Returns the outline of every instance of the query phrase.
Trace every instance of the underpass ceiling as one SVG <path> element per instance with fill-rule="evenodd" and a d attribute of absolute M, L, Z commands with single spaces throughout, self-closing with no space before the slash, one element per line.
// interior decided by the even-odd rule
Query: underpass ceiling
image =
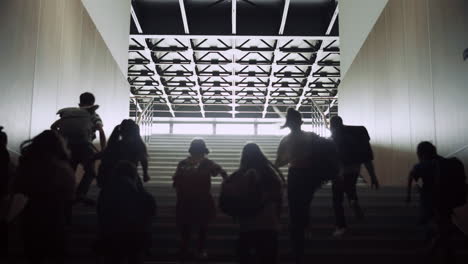
<path fill-rule="evenodd" d="M 337 91 L 340 80 L 340 55 L 337 16 L 337 2 L 327 0 L 247 0 L 237 0 L 234 14 L 232 1 L 184 0 L 137 0 L 132 2 L 134 13 L 131 26 L 128 79 L 133 97 L 131 101 L 131 116 L 135 114 L 151 101 L 153 105 L 151 109 L 156 117 L 195 117 L 276 118 L 289 107 L 299 109 L 307 119 L 322 114 L 329 116 L 337 113 Z M 283 23 L 285 31 L 279 32 Z M 284 15 L 286 4 L 288 12 Z"/>

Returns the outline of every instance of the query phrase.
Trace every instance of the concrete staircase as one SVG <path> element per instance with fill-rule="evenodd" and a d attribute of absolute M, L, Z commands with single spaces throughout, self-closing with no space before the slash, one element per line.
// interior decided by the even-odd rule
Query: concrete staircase
<path fill-rule="evenodd" d="M 350 228 L 343 238 L 337 239 L 331 236 L 334 226 L 334 220 L 330 187 L 326 186 L 316 194 L 311 207 L 311 223 L 308 231 L 307 254 L 311 259 L 310 263 L 423 263 L 425 245 L 424 240 L 424 230 L 417 226 L 418 207 L 416 201 L 409 206 L 404 203 L 404 192 L 403 188 L 385 187 L 378 191 L 374 191 L 361 184 L 358 191 L 366 217 L 362 222 L 356 221 L 348 207 L 346 212 Z M 178 241 L 178 234 L 175 223 L 175 193 L 171 186 L 171 178 L 177 163 L 188 155 L 188 146 L 193 136 L 171 135 L 154 135 L 149 145 L 151 182 L 145 186 L 155 197 L 159 206 L 158 215 L 154 220 L 153 231 L 153 245 L 146 263 L 175 263 L 177 259 Z M 242 147 L 248 141 L 257 142 L 269 158 L 273 161 L 280 138 L 273 136 L 252 137 L 234 136 L 206 136 L 205 139 L 211 151 L 209 157 L 231 172 L 237 168 Z M 95 208 L 76 206 L 74 213 L 74 222 L 72 230 L 71 253 L 75 263 L 93 263 L 91 247 L 97 233 Z M 232 219 L 219 212 L 216 219 L 209 229 L 208 246 L 209 257 L 205 262 L 218 263 L 234 263 L 235 245 L 238 229 Z M 281 263 L 290 263 L 291 258 L 288 234 L 288 225 L 287 206 L 285 202 L 282 219 L 283 227 L 280 234 L 280 253 Z M 454 243 L 457 249 L 458 263 L 468 263 L 468 240 L 458 232 L 454 237 Z M 21 248 L 17 235 L 13 235 L 10 244 L 10 252 L 20 260 Z M 213 178 L 213 195 L 218 198 L 220 178 Z M 97 188 L 92 188 L 90 195 L 96 198 L 98 193 Z"/>
<path fill-rule="evenodd" d="M 190 143 L 194 136 L 178 135 L 154 135 L 148 145 L 148 150 L 150 158 L 149 163 L 149 172 L 152 177 L 151 184 L 165 185 L 172 183 L 172 177 L 175 171 L 178 162 L 184 159 L 189 155 L 188 151 Z M 254 142 L 258 144 L 269 159 L 274 162 L 278 145 L 281 139 L 279 136 L 209 136 L 203 137 L 210 151 L 209 158 L 213 160 L 223 167 L 228 173 L 232 173 L 238 168 L 242 149 L 247 142 Z M 221 177 L 215 177 L 213 180 L 214 185 L 221 183 Z M 287 169 L 283 168 L 282 170 L 286 176 Z"/>

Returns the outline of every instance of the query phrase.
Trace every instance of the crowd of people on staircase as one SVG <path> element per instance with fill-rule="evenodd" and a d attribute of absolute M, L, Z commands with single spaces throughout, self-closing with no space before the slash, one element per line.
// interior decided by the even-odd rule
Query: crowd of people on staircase
<path fill-rule="evenodd" d="M 72 212 L 76 204 L 96 206 L 98 223 L 98 239 L 95 247 L 96 257 L 104 263 L 143 263 L 145 254 L 149 254 L 151 246 L 151 225 L 158 207 L 155 200 L 143 185 L 151 179 L 148 173 L 148 152 L 140 134 L 138 125 L 128 118 L 115 128 L 107 141 L 92 93 L 82 93 L 79 106 L 62 109 L 57 113 L 60 117 L 51 127 L 21 145 L 21 152 L 15 170 L 7 149 L 7 137 L 0 127 L 0 211 L 1 255 L 6 257 L 8 242 L 8 221 L 19 219 L 26 257 L 32 263 L 65 263 L 67 254 L 67 245 L 73 220 Z M 182 262 L 192 259 L 191 238 L 194 233 L 198 234 L 195 255 L 198 259 L 206 258 L 207 228 L 215 219 L 217 205 L 223 213 L 233 217 L 239 226 L 237 251 L 238 263 L 278 263 L 280 220 L 283 208 L 284 186 L 286 186 L 291 246 L 295 263 L 306 263 L 305 234 L 309 221 L 310 206 L 315 194 L 324 184 L 331 182 L 336 225 L 333 237 L 344 236 L 347 227 L 343 207 L 345 193 L 358 219 L 362 219 L 364 215 L 358 199 L 356 186 L 362 164 L 368 170 L 372 187 L 378 189 L 379 185 L 372 160 L 373 155 L 367 130 L 361 126 L 346 126 L 340 117 L 334 116 L 330 121 L 331 138 L 327 139 L 301 129 L 303 121 L 300 112 L 288 108 L 285 125 L 291 132 L 280 141 L 275 162 L 270 162 L 256 143 L 247 143 L 243 148 L 238 169 L 230 175 L 216 162 L 208 158 L 209 151 L 204 140 L 199 138 L 193 140 L 188 151 L 190 156 L 179 162 L 173 177 L 173 187 L 176 193 L 176 222 L 180 235 L 180 258 Z M 453 255 L 450 248 L 451 218 L 453 208 L 466 202 L 465 178 L 463 165 L 458 159 L 444 159 L 438 155 L 435 146 L 428 142 L 418 144 L 417 153 L 420 161 L 411 172 L 408 183 L 408 203 L 413 181 L 422 180 L 421 195 L 421 223 L 435 222 L 431 253 L 442 251 L 446 260 Z M 212 195 L 211 178 L 220 175 L 223 179 L 218 202 Z M 97 202 L 87 196 L 94 178 L 100 190 Z M 82 165 L 84 173 L 79 183 L 75 176 L 78 165 Z M 284 177 L 279 168 L 288 165 L 288 178 Z M 100 150 L 92 143 L 99 132 Z M 15 212 L 15 207 L 22 207 L 21 213 Z M 141 179 L 138 170 L 140 164 L 143 174 Z M 96 171 L 96 161 L 101 162 Z"/>

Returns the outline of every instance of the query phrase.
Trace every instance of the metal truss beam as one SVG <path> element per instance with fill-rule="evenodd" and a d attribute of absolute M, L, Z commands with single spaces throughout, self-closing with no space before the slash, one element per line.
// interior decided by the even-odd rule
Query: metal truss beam
<path fill-rule="evenodd" d="M 336 4 L 335 10 L 332 16 L 332 18 L 327 29 L 326 34 L 326 35 L 330 35 L 336 21 L 339 13 L 339 6 L 340 5 Z"/>
<path fill-rule="evenodd" d="M 339 11 L 339 6 L 337 2 L 335 9 L 335 10 L 325 33 L 326 36 L 329 36 L 331 32 L 337 18 Z M 296 109 L 299 109 L 302 105 L 302 101 L 304 100 L 306 92 L 307 92 L 306 89 L 311 89 L 310 86 L 310 79 L 308 78 L 302 94 L 296 107 Z M 323 76 L 321 76 L 325 74 L 316 74 L 325 66 L 329 66 L 322 63 L 331 54 L 327 54 L 325 57 L 320 60 L 317 64 L 322 67 L 318 71 L 313 73 L 312 76 L 317 77 L 330 77 L 327 75 Z M 318 50 L 317 54 L 317 58 L 324 54 L 323 53 L 324 45 L 324 41 L 322 41 Z M 338 70 L 338 76 L 329 76 L 332 77 L 340 77 L 341 74 L 339 70 L 340 69 L 334 68 Z M 314 103 L 315 105 L 314 99 L 315 98 L 310 98 Z M 320 107 L 319 106 L 315 106 L 321 111 Z M 322 116 L 326 116 L 321 112 Z"/>
<path fill-rule="evenodd" d="M 237 0 L 231 0 L 231 15 L 232 33 L 233 35 L 237 34 Z"/>
<path fill-rule="evenodd" d="M 162 80 L 160 76 L 156 74 L 156 67 L 153 61 L 150 50 L 145 39 L 143 39 L 139 44 L 143 46 L 144 50 L 143 50 L 139 52 L 145 53 L 144 56 L 148 56 L 147 59 L 151 62 L 148 64 L 154 68 L 155 73 L 154 78 L 155 76 L 158 80 L 161 85 L 163 80 Z M 138 29 L 139 33 L 143 33 L 137 16 L 134 10 L 133 5 L 132 3 L 131 5 L 131 15 L 134 22 Z M 162 90 L 163 94 L 165 97 L 168 108 L 173 117 L 175 117 L 175 113 L 174 112 L 171 104 L 163 88 Z"/>
<path fill-rule="evenodd" d="M 134 23 L 136 26 L 138 33 L 141 34 L 143 33 L 141 26 L 134 10 L 133 5 L 132 3 L 131 5 L 131 16 L 134 22 Z"/>
<path fill-rule="evenodd" d="M 279 31 L 279 35 L 283 35 L 287 19 L 289 9 L 290 1 L 291 0 L 284 0 L 284 7 L 283 11 L 282 18 Z"/>
<path fill-rule="evenodd" d="M 187 16 L 185 7 L 184 0 L 179 0 L 179 4 L 181 13 L 182 20 L 185 34 L 189 34 L 190 33 L 189 28 Z"/>
<path fill-rule="evenodd" d="M 132 85 L 131 92 L 135 98 L 153 98 L 155 107 L 152 111 L 177 116 L 193 116 L 194 112 L 204 117 L 220 116 L 229 117 L 247 117 L 264 118 L 286 111 L 287 107 L 301 108 L 302 104 L 311 105 L 312 112 L 307 108 L 304 113 L 312 115 L 318 120 L 336 104 L 336 93 L 339 82 L 339 60 L 340 51 L 337 45 L 340 38 L 333 36 L 236 36 L 237 0 L 231 2 L 233 35 L 213 36 L 189 35 L 187 16 L 185 12 L 185 0 L 179 0 L 185 35 L 146 35 L 141 32 L 130 36 L 128 81 Z M 281 27 L 283 31 L 286 23 L 290 0 L 284 0 L 285 8 Z M 326 35 L 331 33 L 330 29 L 336 21 L 336 14 L 331 19 Z M 132 112 L 142 107 L 137 104 L 148 100 L 134 99 L 137 103 Z M 132 7 L 132 17 L 139 26 L 136 14 Z"/>
<path fill-rule="evenodd" d="M 148 34 L 132 34 L 128 37 L 131 39 L 139 39 L 137 40 L 146 39 L 176 39 L 180 40 L 193 39 L 217 39 L 225 41 L 232 40 L 247 40 L 251 39 L 274 40 L 319 40 L 330 41 L 339 40 L 339 37 L 335 36 L 283 36 L 285 35 L 279 36 L 257 36 L 235 35 L 170 35 Z"/>

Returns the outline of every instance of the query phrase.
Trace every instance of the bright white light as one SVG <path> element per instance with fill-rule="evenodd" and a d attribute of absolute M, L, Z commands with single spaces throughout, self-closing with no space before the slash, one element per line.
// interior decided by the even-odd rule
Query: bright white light
<path fill-rule="evenodd" d="M 208 135 L 213 134 L 213 128 L 212 124 L 174 124 L 173 127 L 173 134 L 184 134 L 203 135 Z"/>
<path fill-rule="evenodd" d="M 152 127 L 152 133 L 155 134 L 169 134 L 170 132 L 170 125 L 167 123 L 155 123 Z"/>
<path fill-rule="evenodd" d="M 258 135 L 285 135 L 289 133 L 290 131 L 288 128 L 280 129 L 281 124 L 259 124 L 258 127 Z"/>
<path fill-rule="evenodd" d="M 217 124 L 216 133 L 220 135 L 254 135 L 254 125 L 252 124 Z"/>
<path fill-rule="evenodd" d="M 324 132 L 322 136 L 326 138 L 330 138 L 331 136 L 331 131 L 328 129 L 324 129 Z"/>

